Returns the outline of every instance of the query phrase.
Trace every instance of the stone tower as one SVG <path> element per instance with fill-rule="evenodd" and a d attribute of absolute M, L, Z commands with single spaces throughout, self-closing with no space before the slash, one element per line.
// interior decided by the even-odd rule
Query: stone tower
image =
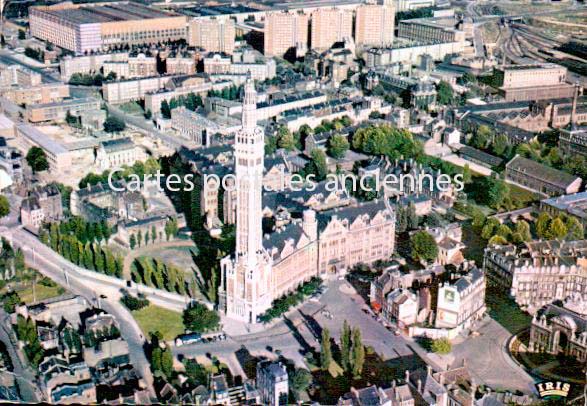
<path fill-rule="evenodd" d="M 257 96 L 253 82 L 249 75 L 245 84 L 242 117 L 242 127 L 236 134 L 234 147 L 236 187 L 236 252 L 231 256 L 226 257 L 221 260 L 222 281 L 219 291 L 219 305 L 228 317 L 251 323 L 256 322 L 258 316 L 270 307 L 272 301 L 271 284 L 271 262 L 262 245 L 262 187 L 264 163 L 264 130 L 257 125 L 257 112 L 256 108 Z"/>

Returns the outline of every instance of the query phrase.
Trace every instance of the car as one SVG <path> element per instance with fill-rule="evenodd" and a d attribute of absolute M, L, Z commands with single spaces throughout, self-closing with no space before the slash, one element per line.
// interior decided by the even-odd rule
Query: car
<path fill-rule="evenodd" d="M 107 299 L 107 296 L 103 294 L 101 294 L 100 297 L 102 299 Z"/>
<path fill-rule="evenodd" d="M 396 329 L 394 332 L 395 337 L 396 336 L 400 336 L 401 334 L 400 330 Z"/>

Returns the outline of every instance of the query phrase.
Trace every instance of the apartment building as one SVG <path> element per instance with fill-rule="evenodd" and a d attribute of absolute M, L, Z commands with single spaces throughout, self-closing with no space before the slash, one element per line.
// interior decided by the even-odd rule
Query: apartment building
<path fill-rule="evenodd" d="M 337 8 L 319 9 L 311 13 L 311 34 L 310 43 L 311 49 L 322 51 L 329 49 L 334 43 L 343 41 L 345 39 L 352 38 L 353 30 L 353 12 L 349 10 Z"/>
<path fill-rule="evenodd" d="M 102 67 L 105 62 L 125 62 L 129 60 L 129 52 L 121 52 L 117 53 L 109 53 L 95 54 L 80 56 L 67 55 L 60 59 L 60 71 L 61 79 L 65 81 L 69 80 L 73 74 L 77 73 L 82 74 L 93 74 L 101 71 Z"/>
<path fill-rule="evenodd" d="M 246 50 L 242 52 L 236 52 L 230 57 L 219 53 L 211 54 L 204 58 L 204 72 L 213 75 L 218 75 L 218 77 L 226 77 L 227 80 L 232 76 L 238 76 L 251 75 L 252 80 L 262 81 L 274 78 L 276 74 L 276 61 L 272 58 L 267 58 L 259 54 L 255 51 L 250 50 Z"/>
<path fill-rule="evenodd" d="M 366 66 L 370 68 L 390 65 L 400 63 L 405 63 L 415 65 L 419 65 L 423 57 L 429 55 L 434 61 L 442 61 L 447 55 L 454 54 L 461 54 L 464 50 L 464 42 L 431 42 L 429 43 L 419 43 L 397 44 L 392 47 L 378 48 L 371 48 L 366 53 Z"/>
<path fill-rule="evenodd" d="M 187 17 L 176 13 L 156 9 L 134 2 L 125 2 L 102 4 L 97 5 L 89 3 L 81 5 L 67 2 L 46 6 L 30 6 L 29 17 L 30 27 L 32 36 L 51 43 L 79 54 L 92 51 L 99 51 L 117 46 L 126 45 L 153 44 L 160 42 L 174 41 L 186 38 Z"/>
<path fill-rule="evenodd" d="M 0 70 L 0 86 L 10 86 L 14 85 L 25 86 L 37 86 L 41 84 L 42 78 L 40 74 L 31 70 L 20 65 L 11 65 L 6 67 L 5 67 Z"/>
<path fill-rule="evenodd" d="M 384 5 L 370 4 L 364 4 L 356 8 L 355 31 L 355 42 L 358 47 L 384 47 L 392 44 L 394 37 L 395 11 L 392 0 L 384 0 Z"/>
<path fill-rule="evenodd" d="M 38 230 L 44 222 L 61 220 L 63 216 L 62 196 L 58 188 L 54 185 L 49 185 L 42 188 L 38 188 L 30 192 L 29 196 L 23 200 L 20 211 L 21 221 L 24 227 L 34 230 Z"/>
<path fill-rule="evenodd" d="M 79 115 L 82 111 L 96 110 L 101 108 L 101 101 L 94 98 L 78 98 L 76 99 L 70 99 L 59 102 L 27 105 L 25 112 L 25 116 L 28 121 L 32 123 L 37 123 L 51 121 L 56 122 L 60 122 L 64 121 L 68 113 L 72 115 Z"/>
<path fill-rule="evenodd" d="M 282 56 L 289 52 L 294 51 L 296 55 L 304 55 L 307 49 L 309 30 L 309 19 L 308 15 L 302 12 L 295 12 L 286 11 L 282 12 L 271 12 L 267 14 L 265 22 L 264 43 L 264 54 L 267 56 Z"/>
<path fill-rule="evenodd" d="M 191 75 L 196 73 L 196 62 L 194 57 L 177 55 L 173 57 L 167 57 L 165 60 L 166 70 L 166 74 L 173 75 Z"/>
<path fill-rule="evenodd" d="M 485 300 L 485 295 L 486 281 L 484 272 L 475 267 L 466 274 L 453 282 L 446 283 L 439 287 L 437 305 L 437 312 L 435 324 L 437 328 L 455 328 L 462 330 L 470 327 L 474 321 L 481 319 L 486 311 Z"/>
<path fill-rule="evenodd" d="M 209 52 L 222 52 L 231 55 L 235 47 L 235 41 L 236 33 L 235 24 L 232 19 L 213 19 L 196 19 L 189 22 L 188 29 L 188 44 L 191 46 L 199 47 Z"/>
<path fill-rule="evenodd" d="M 48 83 L 31 86 L 12 86 L 8 88 L 0 88 L 0 94 L 16 104 L 21 105 L 37 104 L 59 102 L 70 96 L 69 85 L 62 83 Z"/>
<path fill-rule="evenodd" d="M 164 100 L 168 102 L 174 98 L 176 99 L 181 96 L 186 96 L 191 93 L 198 94 L 205 97 L 208 92 L 209 91 L 215 88 L 213 83 L 201 76 L 193 75 L 186 76 L 177 76 L 172 79 L 164 89 L 149 91 L 144 96 L 144 105 L 145 111 L 149 110 L 154 114 L 159 112 L 161 108 L 161 104 Z M 222 87 L 231 85 L 233 83 L 226 82 L 219 85 L 220 90 Z"/>
<path fill-rule="evenodd" d="M 575 90 L 572 84 L 566 83 L 567 75 L 567 68 L 553 63 L 546 63 L 542 64 L 522 65 L 508 65 L 494 69 L 494 76 L 499 87 L 500 93 L 507 101 L 523 101 L 573 97 Z"/>
<path fill-rule="evenodd" d="M 148 77 L 157 75 L 157 61 L 155 57 L 148 57 L 144 54 L 141 53 L 134 57 L 130 57 L 126 60 L 116 61 L 104 61 L 102 67 L 103 75 L 106 76 L 112 72 L 115 73 L 117 78 L 127 78 Z"/>
<path fill-rule="evenodd" d="M 23 151 L 28 151 L 31 147 L 35 146 L 43 149 L 47 157 L 51 171 L 56 171 L 68 169 L 72 166 L 72 152 L 63 145 L 53 140 L 35 127 L 24 123 L 16 125 L 16 140 L 18 148 Z"/>
<path fill-rule="evenodd" d="M 119 80 L 111 82 L 106 82 L 102 84 L 102 93 L 105 101 L 116 104 L 123 103 L 134 100 L 139 100 L 144 98 L 146 93 L 156 91 L 164 88 L 165 84 L 171 80 L 171 76 L 167 77 L 155 76 L 144 78 Z"/>
<path fill-rule="evenodd" d="M 544 306 L 558 300 L 563 300 L 570 296 L 577 294 L 583 295 L 587 294 L 587 241 L 583 240 L 571 241 L 561 241 L 554 240 L 527 242 L 520 246 L 509 245 L 505 246 L 491 246 L 486 248 L 484 256 L 483 266 L 488 276 L 496 283 L 509 290 L 509 294 L 516 302 L 520 306 L 532 313 Z"/>

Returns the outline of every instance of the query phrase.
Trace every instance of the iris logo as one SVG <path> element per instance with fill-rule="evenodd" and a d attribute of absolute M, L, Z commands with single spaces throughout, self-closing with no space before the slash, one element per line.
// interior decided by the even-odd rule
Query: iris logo
<path fill-rule="evenodd" d="M 541 398 L 552 397 L 567 397 L 570 391 L 571 385 L 568 383 L 557 381 L 555 382 L 545 382 L 539 383 L 535 385 L 538 392 Z"/>

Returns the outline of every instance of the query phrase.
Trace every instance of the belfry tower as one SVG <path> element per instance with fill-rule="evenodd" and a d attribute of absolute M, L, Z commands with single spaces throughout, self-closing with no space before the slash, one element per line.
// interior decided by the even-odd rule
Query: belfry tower
<path fill-rule="evenodd" d="M 222 277 L 219 292 L 219 305 L 228 317 L 251 323 L 256 322 L 258 316 L 270 307 L 272 302 L 271 285 L 271 262 L 262 245 L 262 192 L 264 161 L 264 130 L 257 125 L 257 94 L 250 74 L 245 83 L 242 117 L 242 128 L 236 133 L 234 150 L 236 186 L 236 253 L 221 260 L 221 271 Z"/>

